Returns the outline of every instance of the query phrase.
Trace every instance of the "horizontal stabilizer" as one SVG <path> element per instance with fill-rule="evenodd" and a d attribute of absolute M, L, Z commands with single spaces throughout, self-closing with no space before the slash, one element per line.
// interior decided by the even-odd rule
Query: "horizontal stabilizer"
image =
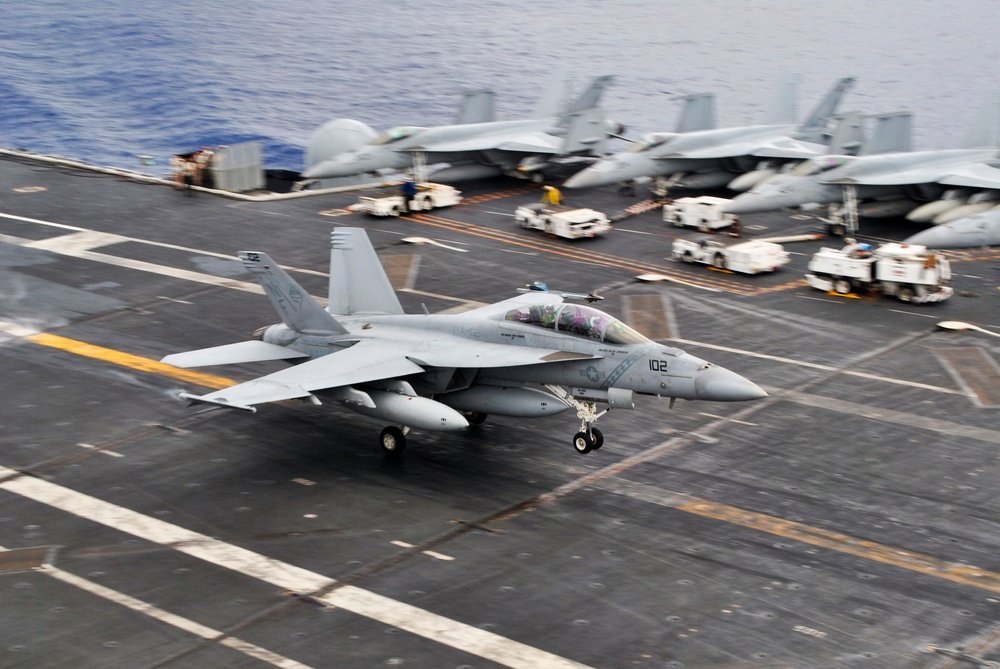
<path fill-rule="evenodd" d="M 163 358 L 160 362 L 183 368 L 188 368 L 213 365 L 236 364 L 309 357 L 308 355 L 297 350 L 256 340 L 242 342 L 169 355 Z"/>
<path fill-rule="evenodd" d="M 203 403 L 246 411 L 254 414 L 257 410 L 251 406 L 231 404 L 223 398 L 217 399 L 212 399 L 205 396 L 199 396 L 185 392 L 180 392 L 177 397 L 191 401 L 193 403 Z"/>
<path fill-rule="evenodd" d="M 179 394 L 184 398 L 195 402 L 212 404 L 249 411 L 253 410 L 252 405 L 264 403 L 311 397 L 311 393 L 300 385 L 273 381 L 267 377 L 263 377 L 202 396 L 185 393 Z"/>

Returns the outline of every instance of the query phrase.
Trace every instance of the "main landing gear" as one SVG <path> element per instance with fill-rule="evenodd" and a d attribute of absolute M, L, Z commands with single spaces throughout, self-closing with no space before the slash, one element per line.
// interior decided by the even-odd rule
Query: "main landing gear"
<path fill-rule="evenodd" d="M 579 454 L 586 454 L 594 450 L 600 449 L 604 443 L 603 433 L 592 425 L 599 418 L 605 414 L 609 409 L 598 412 L 595 401 L 581 401 L 573 397 L 561 387 L 546 384 L 546 388 L 569 406 L 577 409 L 577 416 L 581 421 L 580 431 L 573 438 L 573 447 Z"/>
<path fill-rule="evenodd" d="M 381 431 L 380 438 L 380 445 L 387 456 L 400 456 L 405 451 L 406 445 L 406 440 L 405 436 L 409 429 L 408 427 L 388 426 Z"/>

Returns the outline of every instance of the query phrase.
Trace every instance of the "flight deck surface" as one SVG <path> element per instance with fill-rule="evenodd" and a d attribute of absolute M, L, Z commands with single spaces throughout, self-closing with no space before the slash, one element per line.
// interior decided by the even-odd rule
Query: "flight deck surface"
<path fill-rule="evenodd" d="M 3 667 L 337 667 L 962 668 L 1000 659 L 1000 411 L 997 337 L 936 329 L 939 320 L 967 321 L 1000 334 L 1000 253 L 985 250 L 950 254 L 956 295 L 940 305 L 910 306 L 889 298 L 828 296 L 803 285 L 808 254 L 839 239 L 787 244 L 793 263 L 772 275 L 729 275 L 668 260 L 673 236 L 701 237 L 665 226 L 657 209 L 623 219 L 604 238 L 572 242 L 517 228 L 513 209 L 541 197 L 540 187 L 516 181 L 462 183 L 463 205 L 394 220 L 345 212 L 357 195 L 344 192 L 270 202 L 241 201 L 21 161 L 0 160 L 0 364 L 7 394 L 0 413 L 0 650 Z M 179 370 L 157 363 L 166 354 L 239 341 L 278 317 L 235 255 L 239 250 L 265 250 L 315 296 L 326 297 L 330 230 L 341 225 L 367 228 L 408 312 L 458 310 L 503 299 L 536 279 L 556 289 L 604 295 L 599 307 L 651 336 L 731 369 L 769 390 L 765 400 L 736 404 L 638 399 L 635 412 L 613 410 L 599 422 L 607 443 L 601 450 L 579 456 L 570 444 L 578 422 L 569 412 L 549 419 L 494 418 L 460 433 L 410 432 L 405 456 L 387 460 L 375 441 L 383 424 L 332 405 L 263 405 L 256 414 L 188 405 L 175 396 L 183 389 L 199 393 L 281 368 L 279 363 Z M 749 238 L 815 232 L 817 221 L 779 214 L 743 217 Z M 609 188 L 567 193 L 568 202 L 613 214 L 639 201 Z M 914 231 L 897 224 L 865 222 L 864 239 L 902 239 Z M 669 277 L 658 284 L 635 281 L 643 272 Z"/>

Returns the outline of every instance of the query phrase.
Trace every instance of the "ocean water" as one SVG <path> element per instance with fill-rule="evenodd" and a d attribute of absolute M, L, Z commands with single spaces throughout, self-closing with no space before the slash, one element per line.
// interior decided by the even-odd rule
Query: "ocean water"
<path fill-rule="evenodd" d="M 604 100 L 610 115 L 627 126 L 629 135 L 672 128 L 678 111 L 677 95 L 707 91 L 716 93 L 719 125 L 749 124 L 761 120 L 778 80 L 786 73 L 800 73 L 799 111 L 803 114 L 837 78 L 850 75 L 859 79 L 842 108 L 875 113 L 907 109 L 914 113 L 916 149 L 957 147 L 985 93 L 1000 89 L 1000 0 L 698 0 L 544 0 L 423 0 L 305 0 L 293 3 L 176 0 L 160 3 L 108 0 L 99 3 L 0 0 L 0 145 L 77 158 L 93 163 L 163 173 L 169 155 L 206 145 L 262 140 L 267 167 L 300 170 L 311 132 L 331 118 L 354 118 L 380 130 L 399 125 L 431 125 L 451 122 L 463 90 L 495 89 L 501 118 L 520 118 L 531 110 L 553 70 L 572 71 L 579 90 L 590 76 L 613 73 L 618 79 Z M 153 155 L 157 166 L 141 167 L 137 155 Z"/>

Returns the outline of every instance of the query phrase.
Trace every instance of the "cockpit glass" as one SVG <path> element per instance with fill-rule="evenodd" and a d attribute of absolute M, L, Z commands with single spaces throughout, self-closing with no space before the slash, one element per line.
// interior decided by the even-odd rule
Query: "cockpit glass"
<path fill-rule="evenodd" d="M 588 306 L 568 304 L 549 304 L 545 305 L 533 305 L 510 310 L 504 315 L 504 320 L 522 323 L 555 330 L 564 333 L 613 344 L 622 345 L 647 342 L 648 339 L 622 322 L 603 312 Z"/>
<path fill-rule="evenodd" d="M 408 137 L 412 135 L 423 128 L 419 127 L 397 127 L 380 134 L 368 142 L 369 145 L 383 145 L 392 143 Z"/>

